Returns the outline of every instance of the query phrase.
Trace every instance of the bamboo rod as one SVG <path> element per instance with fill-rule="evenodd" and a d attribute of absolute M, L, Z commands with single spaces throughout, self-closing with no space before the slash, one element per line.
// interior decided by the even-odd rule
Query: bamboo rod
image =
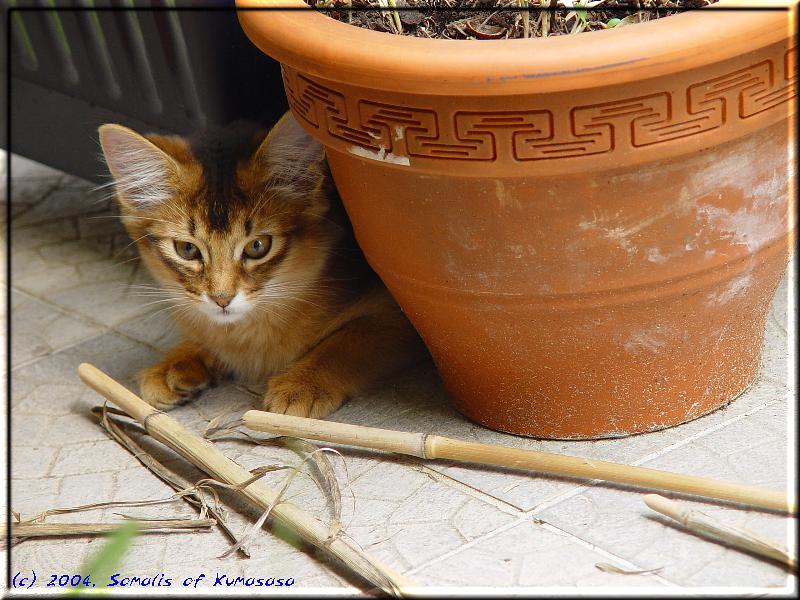
<path fill-rule="evenodd" d="M 41 537 L 64 536 L 76 536 L 105 534 L 119 529 L 122 523 L 11 523 L 11 537 Z M 148 532 L 163 532 L 167 530 L 190 529 L 209 528 L 217 523 L 212 519 L 173 519 L 154 522 L 143 522 L 137 521 L 137 532 L 141 533 Z M 6 524 L 0 524 L 0 537 L 6 537 L 7 528 Z"/>
<path fill-rule="evenodd" d="M 394 431 L 251 410 L 243 414 L 243 424 L 250 429 L 284 435 L 400 453 L 427 459 L 444 459 L 478 464 L 509 467 L 547 473 L 553 475 L 605 481 L 728 501 L 752 507 L 787 512 L 795 515 L 796 505 L 783 492 L 647 468 L 604 461 L 453 439 L 424 433 Z"/>
<path fill-rule="evenodd" d="M 143 424 L 148 433 L 175 451 L 212 477 L 229 484 L 239 485 L 253 478 L 252 474 L 222 454 L 211 442 L 198 437 L 166 414 L 154 408 L 113 379 L 92 365 L 83 362 L 78 369 L 80 380 Z M 365 579 L 388 593 L 399 596 L 407 594 L 413 584 L 403 576 L 377 561 L 344 539 L 330 535 L 331 531 L 324 523 L 288 502 L 278 502 L 279 494 L 259 481 L 237 490 L 256 505 L 265 510 L 274 504 L 272 517 L 304 540 L 332 555 Z"/>
<path fill-rule="evenodd" d="M 655 511 L 667 516 L 676 521 L 694 533 L 726 543 L 736 548 L 754 553 L 782 563 L 793 570 L 797 567 L 796 557 L 792 555 L 784 548 L 775 542 L 757 535 L 744 529 L 722 523 L 701 512 L 688 509 L 680 504 L 656 494 L 646 494 L 644 500 L 648 507 Z"/>

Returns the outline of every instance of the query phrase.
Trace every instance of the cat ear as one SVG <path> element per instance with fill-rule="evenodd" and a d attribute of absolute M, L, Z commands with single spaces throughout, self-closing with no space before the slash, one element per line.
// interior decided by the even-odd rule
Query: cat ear
<path fill-rule="evenodd" d="M 115 181 L 116 188 L 123 202 L 134 208 L 146 208 L 168 200 L 174 193 L 174 182 L 179 173 L 179 166 L 175 160 L 145 137 L 125 127 L 114 124 L 104 124 L 99 129 L 99 139 L 107 165 Z"/>
<path fill-rule="evenodd" d="M 323 147 L 302 128 L 291 113 L 287 112 L 278 122 L 264 139 L 255 153 L 256 162 L 263 168 L 271 187 L 280 187 L 310 199 L 309 196 L 323 196 L 329 174 Z"/>

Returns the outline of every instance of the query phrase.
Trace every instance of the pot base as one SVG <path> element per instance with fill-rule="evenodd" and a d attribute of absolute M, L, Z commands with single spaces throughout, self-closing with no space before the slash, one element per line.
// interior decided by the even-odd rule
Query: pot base
<path fill-rule="evenodd" d="M 706 416 L 723 409 L 728 406 L 745 393 L 753 386 L 757 379 L 759 370 L 757 370 L 748 384 L 741 390 L 729 399 L 701 414 L 694 415 L 682 421 L 668 424 L 657 425 L 652 428 L 639 431 L 619 432 L 608 432 L 595 435 L 576 436 L 568 437 L 558 437 L 542 435 L 535 435 L 491 427 L 476 420 L 467 413 L 462 411 L 458 406 L 454 404 L 461 414 L 477 424 L 482 425 L 494 430 L 523 437 L 527 437 L 537 439 L 557 441 L 584 441 L 623 438 L 655 432 L 673 428 L 688 423 Z"/>
<path fill-rule="evenodd" d="M 388 275 L 387 284 L 403 306 L 408 295 L 414 293 L 414 309 L 409 315 L 427 342 L 454 406 L 469 419 L 492 429 L 535 438 L 579 440 L 621 437 L 668 428 L 699 418 L 732 402 L 752 384 L 758 374 L 766 321 L 773 295 L 788 261 L 788 246 L 785 237 L 721 278 L 718 273 L 705 274 L 713 283 L 697 278 L 681 283 L 682 291 L 673 288 L 650 290 L 649 300 L 603 303 L 600 298 L 553 299 L 533 307 L 531 299 L 522 306 L 501 300 L 480 298 L 480 318 L 476 318 L 476 301 L 412 291 L 407 280 L 401 286 Z"/>

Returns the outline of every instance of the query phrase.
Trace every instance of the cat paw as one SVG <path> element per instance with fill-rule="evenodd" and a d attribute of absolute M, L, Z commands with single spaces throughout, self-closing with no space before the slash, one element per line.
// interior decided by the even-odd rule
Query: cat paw
<path fill-rule="evenodd" d="M 285 376 L 280 376 L 272 379 L 269 384 L 263 402 L 263 407 L 266 411 L 295 416 L 313 418 L 324 418 L 330 415 L 343 404 L 346 398 L 344 394 L 329 390 L 308 382 L 300 382 L 295 379 Z"/>
<path fill-rule="evenodd" d="M 164 364 L 160 364 L 145 370 L 140 375 L 140 387 L 142 398 L 151 405 L 161 410 L 167 410 L 184 403 L 198 395 L 213 383 L 212 375 L 200 360 L 192 358 L 186 358 Z"/>

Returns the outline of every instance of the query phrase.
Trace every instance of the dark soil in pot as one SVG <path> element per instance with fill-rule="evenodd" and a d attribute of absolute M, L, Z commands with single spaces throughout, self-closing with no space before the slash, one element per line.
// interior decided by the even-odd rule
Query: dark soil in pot
<path fill-rule="evenodd" d="M 499 39 L 540 37 L 569 34 L 619 27 L 674 15 L 685 10 L 703 8 L 719 0 L 604 0 L 573 0 L 467 0 L 456 3 L 451 0 L 395 0 L 396 11 L 388 4 L 383 9 L 377 0 L 304 0 L 312 7 L 323 9 L 354 7 L 358 11 L 337 10 L 325 11 L 330 17 L 352 25 L 372 30 L 417 37 L 449 39 Z M 560 10 L 553 12 L 543 10 L 521 11 L 520 6 L 555 8 Z M 630 7 L 638 4 L 642 10 Z"/>

